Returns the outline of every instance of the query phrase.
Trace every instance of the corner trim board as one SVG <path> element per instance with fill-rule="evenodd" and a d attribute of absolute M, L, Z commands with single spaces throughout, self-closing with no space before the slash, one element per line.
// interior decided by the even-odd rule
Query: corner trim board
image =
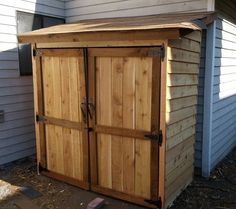
<path fill-rule="evenodd" d="M 216 25 L 216 21 L 213 22 L 213 23 L 209 25 L 207 29 L 206 52 L 205 76 L 204 87 L 204 107 L 203 128 L 202 150 L 202 176 L 207 177 L 211 176 L 210 175 L 211 169 L 211 158 L 212 136 L 212 117 L 213 95 L 213 91 L 214 73 L 215 51 L 215 47 Z"/>

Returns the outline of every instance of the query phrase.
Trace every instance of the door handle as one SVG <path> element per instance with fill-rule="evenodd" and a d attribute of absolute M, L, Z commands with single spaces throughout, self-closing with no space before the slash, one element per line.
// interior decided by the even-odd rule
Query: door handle
<path fill-rule="evenodd" d="M 83 122 L 86 123 L 87 123 L 87 107 L 86 102 L 82 102 L 80 106 L 81 111 L 82 115 Z"/>
<path fill-rule="evenodd" d="M 90 119 L 93 119 L 93 115 L 94 115 L 96 110 L 95 105 L 91 102 L 89 102 L 88 105 L 88 113 L 90 117 Z"/>

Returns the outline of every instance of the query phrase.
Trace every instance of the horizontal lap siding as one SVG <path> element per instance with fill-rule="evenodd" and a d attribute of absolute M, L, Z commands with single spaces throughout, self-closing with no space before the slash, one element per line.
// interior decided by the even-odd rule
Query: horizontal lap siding
<path fill-rule="evenodd" d="M 192 180 L 194 164 L 194 149 L 196 124 L 198 93 L 199 68 L 201 45 L 201 32 L 196 31 L 179 40 L 169 41 L 169 45 L 167 55 L 169 59 L 167 67 L 168 71 L 167 78 L 167 136 L 166 147 L 167 151 L 166 156 L 166 166 L 165 191 L 167 205 L 169 205 Z"/>
<path fill-rule="evenodd" d="M 201 54 L 201 58 L 199 76 L 198 94 L 197 113 L 197 117 L 196 134 L 195 153 L 195 167 L 200 168 L 201 168 L 202 160 L 202 147 L 203 127 L 203 115 L 204 95 L 204 84 L 205 64 L 205 60 L 206 40 L 206 31 L 203 31 L 202 35 Z"/>
<path fill-rule="evenodd" d="M 54 0 L 13 0 L 9 1 L 2 1 L 0 4 L 0 110 L 4 110 L 5 114 L 5 119 L 4 123 L 0 123 L 0 165 L 35 153 L 35 141 L 34 124 L 33 97 L 32 76 L 19 76 L 19 69 L 17 43 L 17 39 L 16 35 L 17 31 L 16 15 L 16 11 L 22 11 L 64 18 L 64 1 Z"/>
<path fill-rule="evenodd" d="M 66 12 L 65 13 L 67 22 L 72 22 L 84 19 L 92 19 L 101 18 L 116 17 L 133 16 L 148 15 L 165 13 L 176 12 L 190 12 L 203 11 L 207 11 L 207 1 L 203 0 L 165 0 L 167 1 L 161 0 L 162 1 L 150 0 L 146 1 L 142 0 L 96 0 L 98 1 L 90 0 L 85 1 L 81 0 L 70 0 L 65 3 Z"/>
<path fill-rule="evenodd" d="M 212 134 L 212 162 L 211 167 L 214 168 L 217 163 L 226 156 L 231 149 L 236 145 L 236 87 L 236 25 L 226 20 L 219 19 L 217 20 L 216 37 L 216 50 L 215 57 L 214 78 L 213 101 Z"/>

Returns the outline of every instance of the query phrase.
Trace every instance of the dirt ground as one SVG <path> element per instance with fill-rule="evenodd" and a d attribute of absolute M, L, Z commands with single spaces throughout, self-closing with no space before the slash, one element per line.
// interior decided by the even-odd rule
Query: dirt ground
<path fill-rule="evenodd" d="M 144 207 L 141 207 L 93 193 L 85 191 L 58 181 L 42 176 L 37 175 L 35 160 L 32 158 L 28 158 L 0 167 L 0 209 L 76 209 L 87 208 L 87 204 L 92 200 L 97 197 L 105 198 L 107 204 L 102 208 L 107 209 L 141 209 Z M 236 209 L 236 148 L 219 165 L 208 180 L 196 176 L 194 181 L 178 198 L 170 209 Z M 25 187 L 29 187 L 35 189 L 37 197 L 33 198 L 26 195 L 21 190 Z"/>
<path fill-rule="evenodd" d="M 171 209 L 236 209 L 236 147 L 215 169 L 212 174 L 208 180 L 204 178 L 199 177 L 195 177 L 195 179 L 191 185 L 178 197 Z"/>

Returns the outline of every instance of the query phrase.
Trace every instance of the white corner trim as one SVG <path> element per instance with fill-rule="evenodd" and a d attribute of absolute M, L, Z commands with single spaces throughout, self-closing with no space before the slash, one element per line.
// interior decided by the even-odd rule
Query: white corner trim
<path fill-rule="evenodd" d="M 202 176 L 207 177 L 209 177 L 211 169 L 211 162 L 212 130 L 212 122 L 213 90 L 214 73 L 215 53 L 215 47 L 216 25 L 216 21 L 215 21 L 209 25 L 207 29 L 206 48 L 205 72 L 204 91 L 204 105 L 203 126 L 203 130 L 202 151 Z"/>

